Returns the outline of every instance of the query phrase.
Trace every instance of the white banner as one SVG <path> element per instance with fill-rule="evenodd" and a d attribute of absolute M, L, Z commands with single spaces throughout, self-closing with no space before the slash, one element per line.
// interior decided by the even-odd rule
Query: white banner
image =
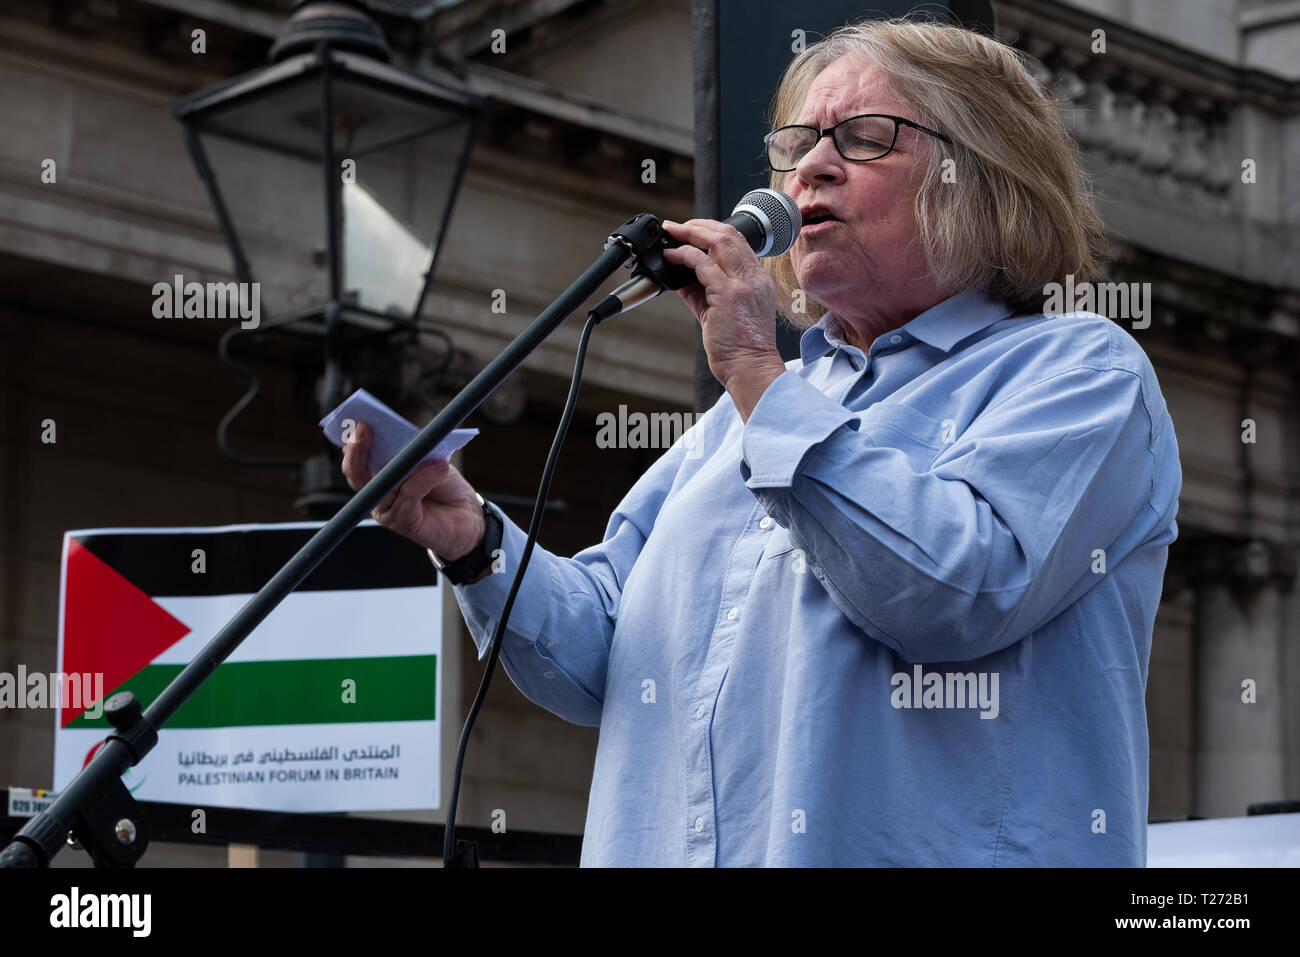
<path fill-rule="evenodd" d="M 195 806 L 320 812 L 439 808 L 442 595 L 435 570 L 422 549 L 367 520 L 253 631 L 162 730 L 156 748 L 123 779 L 136 798 Z M 59 674 L 81 675 L 84 688 L 102 687 L 105 697 L 130 689 L 146 708 L 158 694 L 320 525 L 295 523 L 197 528 L 101 529 L 66 532 L 63 553 L 59 648 Z M 65 788 L 110 731 L 99 702 L 64 700 L 56 711 L 54 789 Z"/>

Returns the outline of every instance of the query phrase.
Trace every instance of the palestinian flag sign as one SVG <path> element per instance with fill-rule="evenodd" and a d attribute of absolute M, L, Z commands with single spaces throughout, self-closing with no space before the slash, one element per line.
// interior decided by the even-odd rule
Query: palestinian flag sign
<path fill-rule="evenodd" d="M 439 808 L 442 604 L 436 571 L 421 548 L 368 520 L 359 525 L 243 642 L 160 731 L 158 746 L 123 778 L 137 799 L 205 806 L 320 812 Z M 319 522 L 218 527 L 80 530 L 64 533 L 60 602 L 59 673 L 81 675 L 87 687 L 102 688 L 106 697 L 130 689 L 146 708 L 318 528 Z M 77 698 L 56 709 L 55 790 L 65 789 L 110 731 L 100 701 Z"/>

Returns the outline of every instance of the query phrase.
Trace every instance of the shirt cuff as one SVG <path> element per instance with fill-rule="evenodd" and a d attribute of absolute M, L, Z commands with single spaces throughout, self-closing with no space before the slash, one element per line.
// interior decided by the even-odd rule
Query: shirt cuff
<path fill-rule="evenodd" d="M 493 561 L 495 570 L 476 583 L 453 585 L 453 591 L 481 660 L 487 654 L 527 540 L 527 533 L 504 514 L 496 504 L 489 501 L 487 505 L 501 518 L 503 529 L 500 547 L 502 562 Z M 506 634 L 533 644 L 542 632 L 548 614 L 551 597 L 557 593 L 549 567 L 552 555 L 535 543 L 529 563 L 511 612 Z"/>
<path fill-rule="evenodd" d="M 750 490 L 790 488 L 810 452 L 845 425 L 856 430 L 859 423 L 857 415 L 823 393 L 800 375 L 787 371 L 772 382 L 760 398 L 743 429 L 741 475 Z"/>

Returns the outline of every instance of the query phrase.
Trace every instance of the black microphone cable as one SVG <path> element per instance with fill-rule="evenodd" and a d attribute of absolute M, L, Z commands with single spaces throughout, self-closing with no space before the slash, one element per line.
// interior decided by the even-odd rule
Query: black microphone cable
<path fill-rule="evenodd" d="M 581 382 L 581 375 L 591 333 L 603 318 L 593 309 L 589 314 L 578 345 L 569 393 L 543 472 L 529 527 L 527 540 L 497 625 L 481 681 L 460 736 L 444 834 L 443 863 L 447 868 L 454 857 L 454 830 L 460 783 L 470 733 L 485 699 L 499 656 L 505 629 L 539 532 L 545 505 L 561 447 L 567 435 Z"/>
<path fill-rule="evenodd" d="M 650 250 L 640 261 L 649 274 L 629 281 L 604 298 L 589 311 L 577 350 L 568 397 L 545 465 L 530 524 L 527 540 L 493 637 L 487 663 L 460 737 L 445 828 L 443 855 L 444 867 L 453 866 L 455 820 L 462 771 L 470 733 L 484 701 L 498 660 L 505 629 L 536 541 L 558 456 L 570 424 L 580 386 L 582 369 L 592 330 L 600 323 L 655 297 L 667 289 L 674 289 L 694 278 L 693 271 L 662 262 L 661 250 Z M 802 223 L 800 209 L 792 198 L 776 190 L 761 188 L 746 193 L 726 221 L 744 234 L 757 255 L 779 255 L 787 251 L 799 234 Z"/>

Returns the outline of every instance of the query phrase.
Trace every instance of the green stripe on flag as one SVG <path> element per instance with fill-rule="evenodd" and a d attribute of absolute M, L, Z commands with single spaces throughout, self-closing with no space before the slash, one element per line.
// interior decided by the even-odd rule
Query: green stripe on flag
<path fill-rule="evenodd" d="M 243 726 L 421 720 L 435 719 L 436 655 L 363 658 L 261 661 L 225 663 L 204 683 L 167 724 L 166 728 L 209 728 Z M 146 709 L 185 665 L 149 665 L 111 692 L 132 691 Z M 91 720 L 82 715 L 69 724 L 69 728 L 109 728 L 106 718 Z"/>

